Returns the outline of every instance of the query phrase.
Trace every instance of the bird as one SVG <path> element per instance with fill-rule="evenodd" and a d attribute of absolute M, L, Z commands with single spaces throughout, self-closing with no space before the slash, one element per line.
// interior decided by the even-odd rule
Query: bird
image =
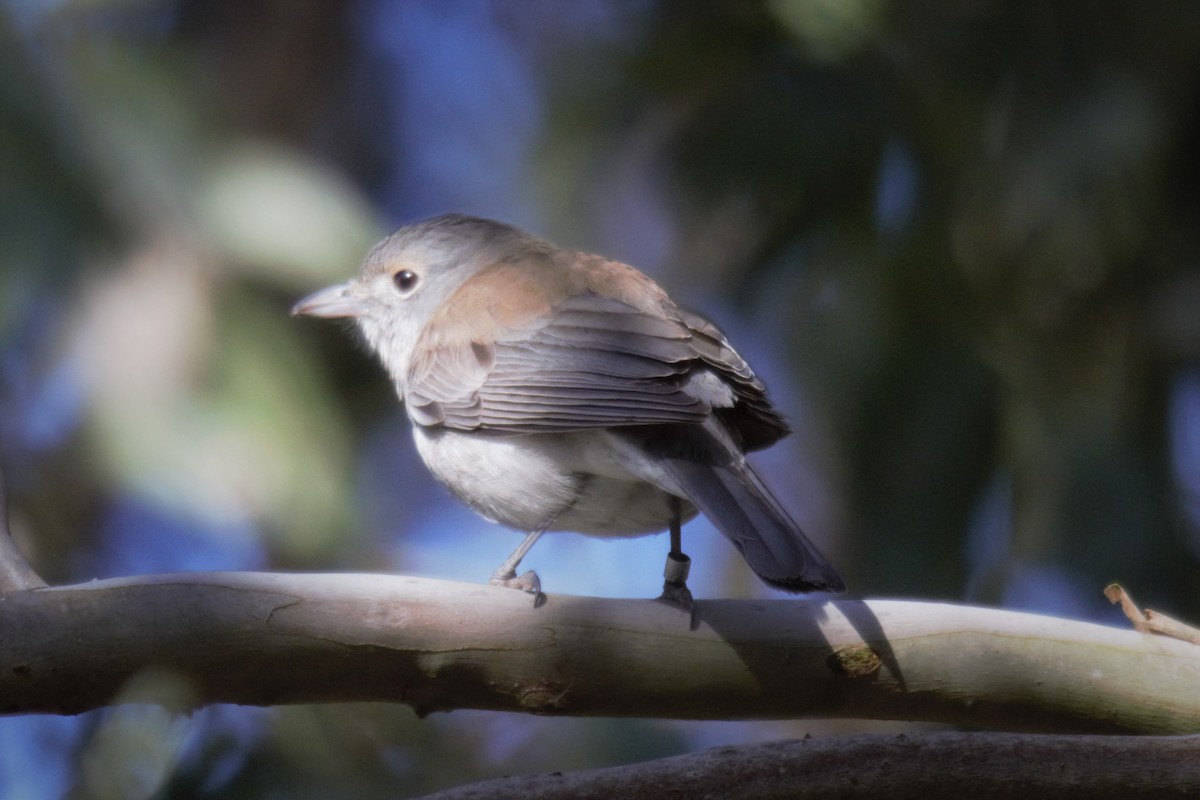
<path fill-rule="evenodd" d="M 313 293 L 296 303 L 291 314 L 350 319 L 386 369 L 411 422 L 416 449 L 430 471 L 459 500 L 487 519 L 527 534 L 518 547 L 492 574 L 489 583 L 523 589 L 541 598 L 541 581 L 535 572 L 516 573 L 522 560 L 543 533 L 562 530 L 608 538 L 670 532 L 662 599 L 696 613 L 687 578 L 691 560 L 682 550 L 682 524 L 702 512 L 741 554 L 751 569 L 768 585 L 789 592 L 843 592 L 844 580 L 793 520 L 747 461 L 746 453 L 770 446 L 793 430 L 767 397 L 765 386 L 713 322 L 674 303 L 663 288 L 636 268 L 601 256 L 570 250 L 502 222 L 460 214 L 444 214 L 402 227 L 369 250 L 356 277 Z"/>

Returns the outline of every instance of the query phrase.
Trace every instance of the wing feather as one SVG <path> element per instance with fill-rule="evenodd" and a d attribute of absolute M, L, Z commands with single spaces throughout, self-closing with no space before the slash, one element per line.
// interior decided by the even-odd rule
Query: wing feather
<path fill-rule="evenodd" d="M 427 335 L 419 340 L 404 388 L 410 415 L 420 424 L 458 429 L 518 433 L 564 431 L 603 427 L 702 422 L 715 412 L 747 445 L 764 446 L 790 430 L 765 397 L 765 388 L 715 325 L 698 315 L 678 309 L 665 298 L 657 314 L 590 290 L 567 296 L 528 327 L 506 327 L 492 343 Z M 731 391 L 732 403 L 704 393 L 703 382 L 688 380 L 702 370 L 712 371 Z"/>

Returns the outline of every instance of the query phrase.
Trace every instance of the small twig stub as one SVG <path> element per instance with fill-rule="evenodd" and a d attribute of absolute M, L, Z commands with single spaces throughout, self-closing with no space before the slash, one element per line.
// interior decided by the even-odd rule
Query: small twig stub
<path fill-rule="evenodd" d="M 1119 604 L 1135 629 L 1139 631 L 1161 635 L 1200 645 L 1200 629 L 1150 609 L 1143 610 L 1137 607 L 1132 598 L 1121 585 L 1114 583 L 1105 588 L 1105 595 L 1113 604 Z"/>

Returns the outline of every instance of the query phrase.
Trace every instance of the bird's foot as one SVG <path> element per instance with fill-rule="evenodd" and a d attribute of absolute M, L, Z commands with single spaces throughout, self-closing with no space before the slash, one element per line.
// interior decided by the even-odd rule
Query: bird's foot
<path fill-rule="evenodd" d="M 493 573 L 488 582 L 491 585 L 517 589 L 533 595 L 535 608 L 543 603 L 545 598 L 541 591 L 540 577 L 533 571 L 527 571 L 518 576 L 515 570 L 501 567 Z"/>
<path fill-rule="evenodd" d="M 678 607 L 689 615 L 689 629 L 694 630 L 698 627 L 698 623 L 693 595 L 686 584 L 686 579 L 690 570 L 690 558 L 682 553 L 673 552 L 668 554 L 666 565 L 664 569 L 664 579 L 663 591 L 658 600 Z"/>

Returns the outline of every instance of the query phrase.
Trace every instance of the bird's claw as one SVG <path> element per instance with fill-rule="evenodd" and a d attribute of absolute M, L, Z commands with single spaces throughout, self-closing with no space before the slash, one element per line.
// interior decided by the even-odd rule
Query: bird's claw
<path fill-rule="evenodd" d="M 698 622 L 694 598 L 686 583 L 667 580 L 664 584 L 662 593 L 656 600 L 678 607 L 689 615 L 689 628 L 694 631 L 698 626 Z"/>
<path fill-rule="evenodd" d="M 689 614 L 689 628 L 695 630 L 698 625 L 694 600 L 691 592 L 685 583 L 689 573 L 691 560 L 688 556 L 680 552 L 671 551 L 668 555 L 664 571 L 664 582 L 663 591 L 658 600 L 677 606 Z"/>
<path fill-rule="evenodd" d="M 545 597 L 541 590 L 540 578 L 533 570 L 527 571 L 518 576 L 513 570 L 498 569 L 489 579 L 488 583 L 492 585 L 521 590 L 534 596 L 534 606 L 538 607 L 544 603 Z"/>

